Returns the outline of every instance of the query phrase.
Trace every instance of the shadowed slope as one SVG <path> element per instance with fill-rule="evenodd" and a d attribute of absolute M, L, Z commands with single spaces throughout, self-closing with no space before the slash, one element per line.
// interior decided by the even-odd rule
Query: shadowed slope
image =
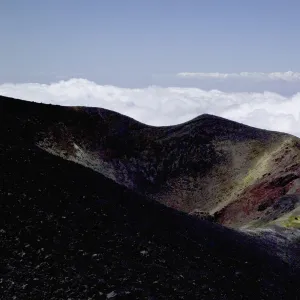
<path fill-rule="evenodd" d="M 93 171 L 51 155 L 36 146 L 25 121 L 10 120 L 10 123 L 2 123 L 1 130 L 0 150 L 2 167 L 0 191 L 1 195 L 0 220 L 1 255 L 0 270 L 0 293 L 3 299 L 101 299 L 200 299 L 294 299 L 299 299 L 298 279 L 300 275 L 298 270 L 291 271 L 290 267 L 260 249 L 260 241 L 221 226 L 189 216 L 155 202 L 146 199 Z M 32 114 L 29 125 L 36 126 L 36 120 Z"/>
<path fill-rule="evenodd" d="M 221 223 L 233 227 L 244 226 L 264 216 L 263 207 L 269 207 L 283 195 L 300 193 L 300 143 L 298 138 L 285 134 L 257 129 L 210 115 L 204 115 L 180 125 L 163 127 L 155 127 L 147 126 L 132 119 L 104 109 L 77 107 L 62 107 L 26 102 L 2 97 L 1 101 L 5 122 L 9 124 L 13 121 L 23 125 L 22 135 L 30 135 L 39 147 L 51 153 L 91 168 L 120 184 L 148 197 L 179 210 L 198 215 L 211 214 Z"/>

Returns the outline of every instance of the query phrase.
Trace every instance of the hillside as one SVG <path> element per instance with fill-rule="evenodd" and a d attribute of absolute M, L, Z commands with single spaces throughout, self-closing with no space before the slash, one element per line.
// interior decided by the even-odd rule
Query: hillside
<path fill-rule="evenodd" d="M 286 210 L 274 211 L 274 204 L 280 201 L 288 201 L 282 196 L 300 194 L 300 139 L 287 134 L 257 129 L 211 115 L 202 115 L 186 123 L 174 126 L 158 127 L 148 126 L 120 114 L 100 108 L 64 107 L 26 102 L 2 97 L 1 102 L 5 123 L 9 124 L 16 119 L 21 135 L 29 135 L 39 147 L 50 153 L 90 168 L 121 185 L 149 198 L 181 211 L 212 219 L 224 225 L 235 228 L 246 228 L 255 224 L 265 225 L 266 213 L 276 216 L 274 220 L 299 214 L 295 210 L 299 205 L 299 201 L 294 201 L 291 205 L 283 203 L 279 206 L 286 206 Z M 297 221 L 292 218 L 292 227 L 297 227 Z M 275 224 L 282 226 L 286 223 L 280 221 Z"/>
<path fill-rule="evenodd" d="M 72 139 L 78 138 L 81 130 L 82 138 L 88 131 L 92 136 L 102 128 L 91 130 L 99 115 L 94 116 L 83 109 L 77 110 L 36 104 L 5 99 L 1 104 L 1 129 L 0 152 L 1 156 L 0 215 L 1 260 L 0 265 L 0 292 L 2 299 L 252 299 L 299 299 L 299 271 L 264 250 L 269 244 L 262 244 L 261 240 L 186 214 L 152 201 L 137 193 L 90 169 L 49 154 L 37 146 L 43 134 L 51 132 L 62 119 L 69 132 L 74 129 Z M 148 141 L 155 142 L 153 129 L 127 119 L 131 135 L 136 139 L 141 132 L 148 132 L 143 144 L 129 144 L 127 148 L 116 148 L 121 152 L 136 154 L 139 147 L 149 148 Z M 125 161 L 125 154 L 111 153 L 109 147 L 105 155 L 114 163 L 116 157 Z M 107 121 L 107 126 L 103 132 L 114 132 L 113 121 Z M 99 143 L 97 147 L 104 149 L 99 140 L 89 139 L 91 143 Z M 66 135 L 64 147 L 68 145 L 71 135 Z M 106 113 L 104 121 L 117 115 Z M 134 189 L 143 185 L 150 189 L 147 184 L 138 182 Z M 160 128 L 161 132 L 172 128 Z M 89 143 L 86 137 L 84 145 Z M 117 121 L 123 117 L 118 116 Z"/>

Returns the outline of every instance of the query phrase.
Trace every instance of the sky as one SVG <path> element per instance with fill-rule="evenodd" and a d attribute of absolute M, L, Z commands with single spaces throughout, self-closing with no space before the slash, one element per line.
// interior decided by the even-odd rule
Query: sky
<path fill-rule="evenodd" d="M 300 0 L 294 0 L 143 0 L 50 0 L 0 0 L 0 94 L 31 100 L 69 105 L 106 106 L 145 122 L 157 125 L 180 122 L 200 113 L 211 112 L 253 125 L 276 130 L 281 130 L 300 135 L 300 29 Z"/>
<path fill-rule="evenodd" d="M 166 0 L 91 0 L 87 1 L 81 0 L 0 0 L 0 35 L 1 39 L 0 74 L 0 82 L 9 81 L 51 81 L 64 78 L 81 77 L 103 84 L 121 85 L 125 87 L 151 84 L 151 76 L 186 72 L 219 72 L 223 73 L 242 72 L 259 72 L 300 71 L 299 51 L 300 47 L 300 0 L 294 0 Z"/>

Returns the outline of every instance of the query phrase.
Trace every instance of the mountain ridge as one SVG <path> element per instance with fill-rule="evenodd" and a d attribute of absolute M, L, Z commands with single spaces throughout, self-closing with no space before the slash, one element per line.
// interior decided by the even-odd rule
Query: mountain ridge
<path fill-rule="evenodd" d="M 24 124 L 24 134 L 32 134 L 36 145 L 50 153 L 86 166 L 121 184 L 147 197 L 169 206 L 188 213 L 213 217 L 219 222 L 230 227 L 243 227 L 264 216 L 259 207 L 265 206 L 269 207 L 281 196 L 291 193 L 300 194 L 300 140 L 292 135 L 259 129 L 207 114 L 200 116 L 182 124 L 158 127 L 145 125 L 121 114 L 99 108 L 67 107 L 41 104 L 1 97 L 1 105 L 7 118 L 19 117 L 18 122 Z"/>
<path fill-rule="evenodd" d="M 90 169 L 50 154 L 35 145 L 35 140 L 20 128 L 20 122 L 3 123 L 1 129 L 0 150 L 1 160 L 3 167 L 1 174 L 0 196 L 0 224 L 1 250 L 0 274 L 1 280 L 0 291 L 3 299 L 39 299 L 43 298 L 48 299 L 106 299 L 110 296 L 119 299 L 231 299 L 235 298 L 252 299 L 258 295 L 263 299 L 297 299 L 298 280 L 300 271 L 293 262 L 296 258 L 292 251 L 289 255 L 291 260 L 288 265 L 266 249 L 271 246 L 268 242 L 222 226 L 186 214 L 146 198 Z"/>

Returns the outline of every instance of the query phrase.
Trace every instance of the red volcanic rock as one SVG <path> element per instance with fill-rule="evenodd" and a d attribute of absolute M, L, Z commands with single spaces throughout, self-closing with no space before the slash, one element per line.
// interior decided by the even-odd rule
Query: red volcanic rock
<path fill-rule="evenodd" d="M 227 226 L 239 227 L 245 225 L 251 221 L 256 219 L 264 215 L 263 212 L 258 207 L 264 207 L 266 208 L 272 206 L 276 199 L 286 194 L 286 191 L 290 189 L 293 184 L 296 178 L 289 182 L 284 185 L 284 180 L 279 186 L 277 185 L 274 186 L 274 182 L 264 182 L 248 187 L 240 197 L 239 199 L 228 205 L 216 214 L 217 221 Z M 275 182 L 280 182 L 281 178 L 277 178 Z"/>

